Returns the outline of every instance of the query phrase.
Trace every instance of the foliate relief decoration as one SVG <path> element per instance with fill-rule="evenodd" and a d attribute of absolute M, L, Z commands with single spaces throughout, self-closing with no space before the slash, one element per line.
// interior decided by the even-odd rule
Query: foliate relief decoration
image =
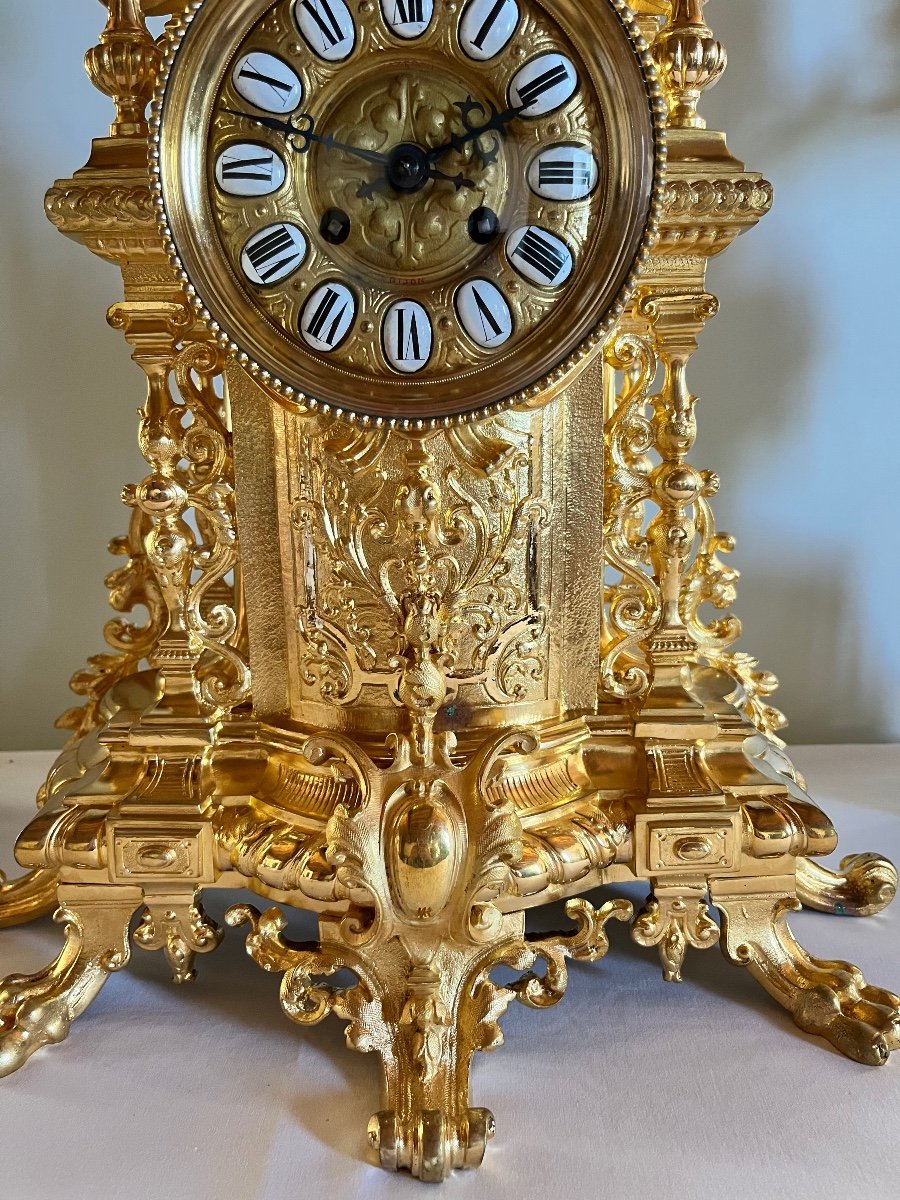
<path fill-rule="evenodd" d="M 236 569 L 238 565 L 230 439 L 225 427 L 215 381 L 223 369 L 222 355 L 211 343 L 188 340 L 175 352 L 165 350 L 165 340 L 148 349 L 142 340 L 141 314 L 125 303 L 111 309 L 110 322 L 123 329 L 136 348 L 135 358 L 148 374 L 149 392 L 139 434 L 140 447 L 153 472 L 138 485 L 125 488 L 124 500 L 150 520 L 143 546 L 168 612 L 166 636 L 186 641 L 193 664 L 193 687 L 198 701 L 207 711 L 219 711 L 240 703 L 249 694 L 249 672 L 244 659 Z M 173 373 L 178 392 L 176 399 L 169 385 Z"/>
<path fill-rule="evenodd" d="M 348 212 L 364 243 L 362 258 L 381 274 L 387 268 L 407 274 L 426 271 L 434 273 L 460 267 L 472 253 L 464 216 L 470 211 L 472 201 L 464 189 L 432 188 L 412 200 L 386 190 L 360 193 L 372 176 L 357 159 L 348 162 L 340 172 L 340 180 L 327 188 L 328 200 Z M 329 119 L 338 140 L 382 153 L 402 141 L 428 145 L 446 141 L 460 116 L 448 92 L 447 80 L 435 75 L 431 72 L 392 74 L 376 91 L 350 93 Z M 501 212 L 506 189 L 507 166 L 498 152 L 488 164 L 482 165 L 473 147 L 449 157 L 442 165 L 449 174 L 472 174 L 476 169 L 481 203 Z"/>
<path fill-rule="evenodd" d="M 136 944 L 149 951 L 163 949 L 173 972 L 173 981 L 177 983 L 191 982 L 195 977 L 194 962 L 197 953 L 207 953 L 215 949 L 222 941 L 222 932 L 197 903 L 183 896 L 169 897 L 153 897 L 148 894 L 147 903 L 139 924 L 132 935 Z"/>
<path fill-rule="evenodd" d="M 73 181 L 66 186 L 53 188 L 48 191 L 45 202 L 45 211 L 52 224 L 67 233 L 80 232 L 101 228 L 121 235 L 150 232 L 158 239 L 158 229 L 149 185 L 129 187 L 119 186 L 80 185 Z"/>
<path fill-rule="evenodd" d="M 103 722 L 102 706 L 110 689 L 121 680 L 137 672 L 148 659 L 167 626 L 168 610 L 144 549 L 144 540 L 151 527 L 150 517 L 136 509 L 132 514 L 127 535 L 112 539 L 109 544 L 109 553 L 125 558 L 125 562 L 106 577 L 110 605 L 117 613 L 130 614 L 140 607 L 146 608 L 147 618 L 142 624 L 118 618 L 111 619 L 104 627 L 104 638 L 113 651 L 90 656 L 86 666 L 72 676 L 69 686 L 74 693 L 85 698 L 85 704 L 67 710 L 56 720 L 56 727 L 72 731 L 73 738 L 79 738 Z"/>
<path fill-rule="evenodd" d="M 605 519 L 604 542 L 607 577 L 601 668 L 601 689 L 610 696 L 625 700 L 642 696 L 650 683 L 643 645 L 661 617 L 661 594 L 650 569 L 649 543 L 645 531 L 645 516 L 652 489 L 654 431 L 649 412 L 651 394 L 658 369 L 658 361 L 651 337 L 627 330 L 618 334 L 606 348 L 606 361 L 620 376 L 621 383 L 605 431 Z"/>
<path fill-rule="evenodd" d="M 530 973 L 514 983 L 511 988 L 517 999 L 528 1007 L 545 1008 L 556 1004 L 565 993 L 568 980 L 566 960 L 594 962 L 605 956 L 609 949 L 609 940 L 605 925 L 612 919 L 625 923 L 633 918 L 633 907 L 629 901 L 621 899 L 606 902 L 598 909 L 585 899 L 580 897 L 566 901 L 565 912 L 576 924 L 576 931 L 571 934 L 554 934 L 530 941 L 529 947 L 535 957 L 544 960 L 546 971 L 540 976 Z"/>
<path fill-rule="evenodd" d="M 369 1121 L 369 1144 L 384 1167 L 409 1170 L 422 1179 L 438 1182 L 454 1168 L 478 1165 L 495 1127 L 488 1110 L 469 1107 L 469 1068 L 472 1054 L 502 1045 L 501 1018 L 514 998 L 533 1008 L 547 1008 L 562 999 L 567 983 L 566 958 L 598 960 L 609 948 L 604 926 L 610 919 L 629 920 L 632 906 L 625 900 L 612 901 L 596 911 L 584 899 L 569 903 L 566 911 L 578 922 L 575 933 L 551 934 L 536 942 L 525 939 L 521 914 L 502 917 L 493 939 L 485 943 L 450 937 L 422 941 L 409 926 L 396 938 L 359 949 L 342 943 L 330 918 L 321 920 L 322 943 L 292 943 L 283 937 L 285 919 L 277 908 L 261 914 L 245 904 L 229 910 L 226 918 L 231 925 L 250 924 L 247 951 L 265 970 L 282 972 L 281 1003 L 288 1016 L 302 1025 L 317 1023 L 331 1012 L 347 1022 L 346 1037 L 349 1047 L 382 1055 L 386 1105 Z M 500 963 L 522 976 L 508 986 L 495 982 L 489 974 Z M 341 967 L 354 972 L 357 982 L 341 988 L 327 982 Z M 542 959 L 547 966 L 540 976 L 530 969 Z"/>
<path fill-rule="evenodd" d="M 721 557 L 734 551 L 734 538 L 717 530 L 710 501 L 720 487 L 716 473 L 697 470 L 685 461 L 696 439 L 696 397 L 689 391 L 684 373 L 700 330 L 717 309 L 715 298 L 704 293 L 644 291 L 605 350 L 607 363 L 617 374 L 619 383 L 606 428 L 606 550 L 607 581 L 601 675 L 602 691 L 614 698 L 639 698 L 647 690 L 650 674 L 649 646 L 659 651 L 692 649 L 696 656 L 718 664 L 741 632 L 740 621 L 728 611 L 735 600 L 739 573 Z M 708 607 L 728 614 L 722 617 L 707 617 Z M 747 665 L 735 657 L 733 666 L 742 670 Z"/>
<path fill-rule="evenodd" d="M 732 677 L 736 685 L 736 692 L 731 698 L 735 705 L 760 732 L 779 745 L 784 745 L 777 733 L 787 725 L 787 719 L 781 711 L 766 701 L 779 689 L 779 682 L 774 673 L 760 669 L 758 660 L 747 652 L 713 652 L 704 653 L 704 657 L 711 667 L 723 671 Z"/>
<path fill-rule="evenodd" d="M 756 222 L 770 210 L 773 199 L 773 187 L 767 180 L 749 177 L 690 180 L 672 179 L 668 181 L 663 194 L 663 217 L 693 220 L 712 217 L 725 222 Z"/>
<path fill-rule="evenodd" d="M 660 256 L 694 255 L 712 257 L 722 252 L 738 237 L 754 226 L 770 211 L 773 201 L 773 186 L 767 180 L 756 177 L 726 175 L 720 178 L 691 180 L 669 179 L 663 193 L 663 212 L 661 232 L 653 253 Z"/>
<path fill-rule="evenodd" d="M 664 979 L 668 982 L 682 982 L 681 971 L 688 945 L 698 949 L 706 949 L 716 944 L 719 938 L 719 926 L 710 914 L 705 894 L 700 896 L 686 894 L 674 896 L 651 896 L 632 926 L 632 938 L 638 944 L 645 947 L 657 946 L 663 969 Z"/>
<path fill-rule="evenodd" d="M 714 472 L 701 472 L 694 507 L 694 520 L 698 541 L 698 547 L 694 558 L 685 571 L 682 587 L 682 614 L 685 625 L 700 647 L 711 653 L 725 648 L 740 637 L 742 623 L 732 613 L 723 618 L 704 620 L 700 610 L 708 602 L 718 611 L 729 610 L 737 599 L 737 585 L 741 574 L 719 556 L 732 553 L 737 543 L 730 534 L 717 532 L 714 517 L 709 499 L 718 493 L 720 480 Z"/>
<path fill-rule="evenodd" d="M 406 436 L 386 442 L 378 433 L 341 436 L 341 426 L 322 437 L 310 424 L 297 421 L 293 457 L 297 465 L 292 516 L 300 588 L 298 615 L 304 683 L 318 698 L 344 706 L 356 700 L 364 684 L 388 685 L 398 704 L 435 711 L 462 682 L 480 684 L 488 698 L 501 703 L 544 695 L 546 654 L 539 573 L 539 540 L 550 518 L 546 505 L 532 494 L 528 436 L 513 428 Z"/>

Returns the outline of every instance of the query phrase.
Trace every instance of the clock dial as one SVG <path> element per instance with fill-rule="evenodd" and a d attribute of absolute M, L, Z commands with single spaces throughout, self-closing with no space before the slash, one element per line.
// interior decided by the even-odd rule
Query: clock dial
<path fill-rule="evenodd" d="M 602 320 L 631 271 L 648 218 L 653 176 L 653 112 L 647 85 L 618 14 L 621 0 L 602 0 L 591 18 L 575 0 L 475 0 L 444 5 L 428 0 L 249 0 L 225 31 L 226 0 L 203 0 L 171 36 L 178 46 L 167 87 L 163 120 L 177 151 L 160 138 L 162 191 L 185 188 L 173 237 L 204 307 L 250 364 L 283 392 L 394 420 L 468 411 L 524 394 L 574 353 Z M 198 100 L 196 80 L 216 79 Z M 193 250 L 190 231 L 203 227 Z"/>
<path fill-rule="evenodd" d="M 597 157 L 603 153 L 602 115 L 588 88 L 581 88 L 566 36 L 515 0 L 471 0 L 452 21 L 429 0 L 381 0 L 355 17 L 340 0 L 295 0 L 293 5 L 275 4 L 247 38 L 255 48 L 240 52 L 213 114 L 209 141 L 222 191 L 217 216 L 226 253 L 238 256 L 243 277 L 254 285 L 253 297 L 287 337 L 333 362 L 396 380 L 413 375 L 441 379 L 491 361 L 550 319 L 599 217 Z M 260 209 L 253 199 L 275 193 L 292 176 L 278 203 Z M 366 58 L 368 42 L 375 42 L 388 57 Z M 418 45 L 430 46 L 428 58 L 416 59 Z M 580 135 L 576 144 L 559 140 L 562 133 Z M 435 35 L 449 51 L 435 55 Z M 522 55 L 534 43 L 545 52 Z M 289 41 L 297 29 L 305 41 Z"/>

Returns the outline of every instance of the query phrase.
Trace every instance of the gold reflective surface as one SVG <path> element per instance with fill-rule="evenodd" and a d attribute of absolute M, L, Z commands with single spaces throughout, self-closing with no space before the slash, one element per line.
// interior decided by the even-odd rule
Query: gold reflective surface
<path fill-rule="evenodd" d="M 206 0 L 174 25 L 166 45 L 155 160 L 167 224 L 178 264 L 219 340 L 247 356 L 245 365 L 284 396 L 298 403 L 323 403 L 337 411 L 397 421 L 434 420 L 515 401 L 547 400 L 583 364 L 633 285 L 634 272 L 654 234 L 654 198 L 661 183 L 663 138 L 652 63 L 622 5 L 604 3 L 592 16 L 572 0 L 522 2 L 515 37 L 493 60 L 477 63 L 460 48 L 458 6 L 438 5 L 426 33 L 412 41 L 394 37 L 376 5 L 353 9 L 356 37 L 351 53 L 338 62 L 323 60 L 303 41 L 288 0 Z M 458 190 L 446 179 L 432 179 L 410 194 L 383 186 L 386 168 L 352 152 L 386 155 L 407 142 L 429 151 L 489 122 L 491 114 L 507 114 L 507 122 L 434 161 L 447 176 L 465 176 L 475 188 Z M 541 148 L 572 144 L 590 149 L 599 165 L 599 184 L 581 201 L 554 201 L 538 196 L 525 181 L 530 164 Z M 303 98 L 294 112 L 274 118 L 287 128 L 265 126 L 274 116 L 248 103 L 235 88 L 235 65 L 254 52 L 275 55 L 303 82 Z M 289 278 L 268 287 L 251 287 L 240 266 L 241 252 L 255 233 L 284 221 L 295 223 L 309 238 L 306 260 Z M 383 323 L 392 302 L 422 302 L 431 316 L 434 347 L 426 364 L 409 377 L 394 369 L 384 349 Z M 511 85 L 522 67 L 552 55 L 549 69 L 565 57 L 577 72 L 578 88 L 544 116 L 513 115 Z M 512 336 L 492 350 L 468 337 L 458 318 L 458 288 L 476 278 L 499 287 L 512 315 Z M 357 308 L 351 328 L 331 351 L 307 343 L 299 332 L 305 303 L 320 285 L 347 285 Z M 505 237 L 530 225 L 559 240 L 573 257 L 572 273 L 559 285 L 539 270 L 548 252 L 538 250 L 537 284 L 514 268 Z M 276 156 L 285 182 L 268 196 L 234 197 L 214 181 L 220 157 L 254 153 Z M 482 248 L 471 240 L 467 218 L 484 205 L 496 212 L 501 232 Z M 335 207 L 350 219 L 347 240 L 332 245 L 319 233 L 323 216 Z"/>
<path fill-rule="evenodd" d="M 146 381 L 138 434 L 148 473 L 123 491 L 132 519 L 110 548 L 121 561 L 107 581 L 116 617 L 105 629 L 108 648 L 72 678 L 80 703 L 59 719 L 73 736 L 51 770 L 15 854 L 28 875 L 0 885 L 0 925 L 30 919 L 56 900 L 65 944 L 46 968 L 0 982 L 0 1076 L 18 1070 L 39 1048 L 59 1042 L 135 945 L 165 953 L 176 983 L 190 982 L 198 955 L 215 951 L 223 935 L 201 907 L 203 889 L 247 887 L 271 905 L 229 909 L 228 925 L 246 927 L 250 958 L 282 979 L 278 998 L 289 1019 L 307 1027 L 331 1015 L 345 1023 L 348 1046 L 381 1056 L 384 1099 L 364 1132 L 372 1161 L 434 1183 L 480 1163 L 496 1128 L 492 1112 L 470 1102 L 471 1057 L 502 1044 L 501 1018 L 513 1001 L 541 1010 L 563 999 L 570 960 L 597 961 L 609 950 L 609 922 L 628 923 L 633 942 L 657 951 L 665 979 L 678 982 L 693 951 L 719 946 L 789 1012 L 796 1024 L 862 1065 L 881 1066 L 900 1044 L 900 999 L 848 964 L 815 958 L 794 937 L 787 920 L 800 903 L 838 914 L 873 915 L 895 898 L 898 872 L 878 854 L 850 855 L 835 872 L 810 860 L 833 852 L 838 833 L 811 798 L 776 734 L 785 720 L 770 702 L 778 681 L 749 654 L 736 651 L 734 539 L 717 529 L 713 511 L 719 476 L 693 464 L 699 408 L 688 365 L 719 304 L 706 288 L 706 264 L 769 211 L 772 185 L 731 156 L 723 134 L 707 130 L 697 104 L 725 67 L 725 52 L 705 22 L 702 0 L 637 0 L 633 36 L 648 38 L 665 88 L 671 153 L 657 248 L 598 356 L 563 390 L 551 379 L 529 409 L 438 428 L 388 429 L 285 403 L 199 317 L 158 230 L 145 152 L 152 139 L 144 114 L 168 46 L 150 38 L 143 15 L 175 13 L 176 40 L 186 14 L 161 0 L 106 0 L 109 22 L 86 61 L 92 80 L 116 105 L 109 138 L 97 139 L 88 165 L 47 193 L 47 215 L 65 233 L 123 270 L 124 298 L 109 311 Z M 163 123 L 161 143 L 186 234 L 196 235 L 197 285 L 250 330 L 256 310 L 235 275 L 208 201 L 208 143 L 203 126 L 230 57 L 268 4 L 209 0 L 195 12 L 200 87 L 173 73 L 173 113 L 196 116 L 194 127 Z M 526 909 L 564 898 L 571 928 L 540 936 L 525 931 Z M 648 887 L 640 912 L 622 898 L 593 907 L 580 893 L 638 880 Z M 290 906 L 317 913 L 318 937 L 301 945 L 283 936 Z M 542 5 L 586 54 L 589 39 L 567 0 Z M 625 240 L 646 226 L 639 187 L 628 209 L 608 213 Z M 588 9 L 598 45 L 619 20 L 619 5 L 600 0 Z M 534 381 L 543 369 L 523 338 L 509 368 Z M 608 137 L 631 110 L 622 95 L 600 103 Z M 359 275 L 382 270 L 378 246 L 355 251 Z M 581 261 L 601 292 L 603 269 L 588 247 Z M 452 238 L 439 270 L 459 270 Z"/>

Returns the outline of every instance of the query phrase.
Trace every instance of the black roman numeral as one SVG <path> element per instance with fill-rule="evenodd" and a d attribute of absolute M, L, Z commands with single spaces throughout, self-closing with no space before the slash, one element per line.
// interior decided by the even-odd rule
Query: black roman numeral
<path fill-rule="evenodd" d="M 257 70 L 252 66 L 252 62 L 248 60 L 239 73 L 239 77 L 253 80 L 267 85 L 275 91 L 282 98 L 290 93 L 293 89 L 293 84 L 263 73 Z"/>
<path fill-rule="evenodd" d="M 485 341 L 489 341 L 502 335 L 503 329 L 477 289 L 474 285 L 471 290 L 478 310 L 482 325 Z"/>
<path fill-rule="evenodd" d="M 485 40 L 500 14 L 506 6 L 507 0 L 496 0 L 496 2 L 478 31 L 476 35 L 472 40 L 472 45 L 482 51 Z"/>
<path fill-rule="evenodd" d="M 591 173 L 589 166 L 582 161 L 568 160 L 540 160 L 539 165 L 539 186 L 586 186 L 590 183 Z"/>
<path fill-rule="evenodd" d="M 329 286 L 325 292 L 316 307 L 307 329 L 309 335 L 331 347 L 335 345 L 343 316 L 347 307 L 347 300 L 336 312 L 332 311 L 340 298 L 340 293 Z"/>
<path fill-rule="evenodd" d="M 271 183 L 273 179 L 274 157 L 270 154 L 254 158 L 222 158 L 222 178 L 230 180 L 245 180 L 262 181 Z"/>
<path fill-rule="evenodd" d="M 397 310 L 396 358 L 400 361 L 419 361 L 422 356 L 417 315 L 414 309 L 408 310 L 400 306 Z"/>
<path fill-rule="evenodd" d="M 512 254 L 519 257 L 530 265 L 550 282 L 554 281 L 561 272 L 565 264 L 565 258 L 555 246 L 532 228 L 528 228 L 520 239 Z"/>
<path fill-rule="evenodd" d="M 323 39 L 323 47 L 328 50 L 345 39 L 345 35 L 338 22 L 332 9 L 327 0 L 302 0 L 301 6 L 309 15 L 320 29 Z"/>
<path fill-rule="evenodd" d="M 277 275 L 291 262 L 300 258 L 301 254 L 290 231 L 283 225 L 273 228 L 247 248 L 247 256 L 260 278 L 265 282 Z"/>
<path fill-rule="evenodd" d="M 568 76 L 568 70 L 565 64 L 559 63 L 518 88 L 521 109 L 526 109 L 530 107 L 547 91 L 566 80 Z"/>
<path fill-rule="evenodd" d="M 424 19 L 423 10 L 423 0 L 395 0 L 393 24 L 398 25 L 415 24 L 422 23 Z"/>

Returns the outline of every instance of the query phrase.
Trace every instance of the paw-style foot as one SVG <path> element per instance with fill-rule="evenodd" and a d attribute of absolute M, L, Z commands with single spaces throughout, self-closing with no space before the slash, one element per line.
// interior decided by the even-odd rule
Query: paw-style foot
<path fill-rule="evenodd" d="M 835 872 L 807 858 L 798 858 L 796 876 L 798 897 L 804 906 L 839 915 L 866 916 L 877 914 L 889 905 L 896 895 L 898 883 L 898 871 L 891 862 L 874 853 L 865 853 L 845 857 L 841 860 L 839 870 Z"/>
<path fill-rule="evenodd" d="M 787 914 L 801 907 L 791 889 L 742 896 L 738 890 L 730 891 L 728 882 L 718 881 L 712 888 L 713 901 L 723 915 L 722 947 L 727 957 L 739 965 L 745 966 L 770 994 L 791 1013 L 796 1024 L 806 1032 L 826 1038 L 838 1051 L 864 1065 L 883 1065 L 893 1050 L 900 1048 L 900 997 L 867 983 L 859 969 L 849 963 L 815 959 L 795 939 L 787 923 Z"/>
<path fill-rule="evenodd" d="M 54 918 L 65 926 L 65 944 L 57 959 L 45 969 L 32 975 L 11 975 L 0 984 L 0 1077 L 12 1074 L 41 1046 L 60 1042 L 66 1037 L 73 1021 L 83 1012 L 98 993 L 111 972 L 121 969 L 129 959 L 129 921 L 141 898 L 141 890 L 130 888 L 119 889 L 59 886 L 60 907 Z"/>

